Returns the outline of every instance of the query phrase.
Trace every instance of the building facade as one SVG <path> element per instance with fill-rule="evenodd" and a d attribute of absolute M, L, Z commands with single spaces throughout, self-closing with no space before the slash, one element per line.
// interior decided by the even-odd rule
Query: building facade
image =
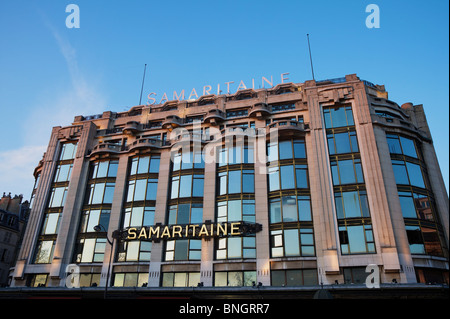
<path fill-rule="evenodd" d="M 29 210 L 29 201 L 22 202 L 23 196 L 19 195 L 11 196 L 11 192 L 7 196 L 4 192 L 3 195 L 0 199 L 0 287 L 8 286 L 11 280 L 10 272 L 12 267 L 15 265 L 17 256 L 19 252 L 21 243 L 23 237 Z"/>
<path fill-rule="evenodd" d="M 159 105 L 140 105 L 122 113 L 107 112 L 94 116 L 77 116 L 71 126 L 53 128 L 47 151 L 35 171 L 36 182 L 28 226 L 13 276 L 12 287 L 66 287 L 69 265 L 76 265 L 81 287 L 202 287 L 259 286 L 281 287 L 365 283 L 367 265 L 377 265 L 381 283 L 448 283 L 448 198 L 422 105 L 404 104 L 400 106 L 389 100 L 384 87 L 361 80 L 354 74 L 344 78 L 300 83 L 283 83 L 269 89 L 244 89 L 232 94 L 202 96 L 198 100 L 169 101 Z"/>

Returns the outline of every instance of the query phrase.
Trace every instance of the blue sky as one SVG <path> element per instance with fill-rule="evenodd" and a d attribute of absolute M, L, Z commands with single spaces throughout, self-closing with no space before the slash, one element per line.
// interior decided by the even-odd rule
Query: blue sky
<path fill-rule="evenodd" d="M 249 87 L 253 78 L 258 88 L 262 77 L 273 77 L 275 84 L 280 83 L 280 73 L 287 73 L 291 82 L 303 82 L 312 78 L 310 68 L 306 33 L 310 34 L 316 80 L 339 77 L 355 73 L 361 78 L 377 84 L 384 84 L 389 93 L 389 98 L 400 105 L 407 102 L 424 105 L 447 190 L 449 170 L 449 30 L 448 1 L 436 0 L 425 1 L 382 0 L 300 1 L 229 0 L 225 1 L 174 1 L 132 0 L 128 1 L 84 0 L 57 1 L 53 0 L 0 0 L 0 100 L 1 118 L 0 133 L 3 138 L 0 144 L 0 192 L 22 193 L 28 200 L 34 181 L 32 173 L 46 148 L 52 127 L 70 125 L 76 115 L 97 114 L 107 110 L 121 112 L 139 103 L 144 64 L 148 64 L 144 90 L 143 104 L 147 102 L 146 95 L 154 91 L 160 99 L 165 91 L 171 97 L 173 91 L 185 90 L 187 95 L 194 87 L 200 95 L 204 85 L 226 87 L 226 82 L 235 81 L 230 90 L 236 90 L 240 79 Z M 380 9 L 380 29 L 366 28 L 366 5 L 376 3 Z M 66 27 L 66 6 L 72 3 L 78 5 L 80 12 L 80 29 Z"/>

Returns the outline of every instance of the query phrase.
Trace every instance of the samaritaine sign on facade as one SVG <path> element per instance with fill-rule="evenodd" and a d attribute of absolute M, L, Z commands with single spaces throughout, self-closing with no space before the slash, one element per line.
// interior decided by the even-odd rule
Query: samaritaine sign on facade
<path fill-rule="evenodd" d="M 253 234 L 262 230 L 262 225 L 257 223 L 238 222 L 224 223 L 212 223 L 207 221 L 203 224 L 171 225 L 158 225 L 142 227 L 131 227 L 121 233 L 119 237 L 127 241 L 132 240 L 138 240 L 153 241 L 177 239 L 198 238 L 224 237 L 231 236 L 240 236 Z"/>

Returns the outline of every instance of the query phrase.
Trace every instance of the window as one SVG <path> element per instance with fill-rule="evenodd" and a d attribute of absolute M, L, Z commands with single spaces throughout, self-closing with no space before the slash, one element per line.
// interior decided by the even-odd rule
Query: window
<path fill-rule="evenodd" d="M 334 128 L 350 126 L 354 125 L 352 110 L 350 106 L 341 106 L 343 107 L 324 108 L 323 112 L 324 114 L 325 128 Z"/>
<path fill-rule="evenodd" d="M 95 232 L 94 227 L 100 224 L 107 230 L 109 225 L 110 211 L 109 209 L 87 209 L 83 211 L 82 216 L 80 228 L 80 232 L 82 233 Z"/>
<path fill-rule="evenodd" d="M 370 217 L 366 191 L 358 191 L 335 192 L 335 198 L 336 210 L 338 219 L 356 218 L 365 217 Z"/>
<path fill-rule="evenodd" d="M 38 242 L 37 251 L 35 258 L 35 263 L 38 264 L 42 264 L 51 263 L 52 255 L 53 257 L 53 252 L 55 241 L 53 240 L 43 240 Z"/>
<path fill-rule="evenodd" d="M 44 219 L 44 224 L 41 232 L 41 236 L 42 235 L 58 234 L 62 212 L 54 212 L 52 213 L 46 213 Z"/>
<path fill-rule="evenodd" d="M 288 269 L 284 270 L 271 270 L 271 286 L 283 286 L 281 287 L 290 286 L 303 286 L 318 285 L 318 277 L 316 269 Z"/>
<path fill-rule="evenodd" d="M 234 194 L 241 193 L 254 193 L 254 169 L 247 170 L 243 170 L 234 170 L 219 172 L 218 174 L 219 178 L 218 185 L 218 195 Z"/>
<path fill-rule="evenodd" d="M 351 254 L 374 253 L 375 251 L 375 246 L 373 237 L 372 226 L 364 224 L 362 225 L 347 225 L 339 226 L 339 236 L 342 254 Z"/>
<path fill-rule="evenodd" d="M 100 285 L 100 278 L 101 274 L 99 273 L 81 273 L 80 276 L 80 283 L 79 281 L 80 287 L 96 287 Z"/>
<path fill-rule="evenodd" d="M 61 187 L 56 187 L 52 188 L 51 193 L 51 195 L 48 207 L 50 208 L 57 207 L 63 207 L 65 202 L 68 188 L 68 186 L 65 186 Z"/>
<path fill-rule="evenodd" d="M 60 161 L 74 159 L 77 147 L 77 144 L 71 143 L 66 143 L 62 145 L 61 151 L 59 159 Z"/>
<path fill-rule="evenodd" d="M 216 260 L 227 259 L 235 259 L 256 258 L 256 237 L 253 235 L 250 236 L 221 238 L 216 239 Z"/>
<path fill-rule="evenodd" d="M 357 140 L 356 133 L 355 131 L 347 131 L 340 133 L 335 133 L 331 132 L 327 134 L 328 146 L 329 154 L 332 155 L 359 152 Z"/>
<path fill-rule="evenodd" d="M 365 272 L 365 267 L 345 267 L 344 269 L 343 267 L 344 280 L 345 284 L 364 284 L 368 275 L 369 274 Z"/>
<path fill-rule="evenodd" d="M 421 225 L 412 225 L 408 222 L 405 226 L 409 244 L 410 248 L 411 254 L 425 254 L 435 256 L 443 256 L 442 246 L 441 245 L 439 232 L 433 227 Z"/>
<path fill-rule="evenodd" d="M 334 160 L 330 162 L 333 180 L 333 185 L 340 185 L 349 184 L 364 183 L 364 181 L 361 164 L 361 160 L 356 158 L 352 159 L 344 160 Z"/>
<path fill-rule="evenodd" d="M 425 188 L 425 184 L 421 167 L 419 164 L 416 164 L 399 160 L 392 160 L 393 167 L 395 179 L 397 184 L 409 185 L 421 188 Z"/>
<path fill-rule="evenodd" d="M 200 282 L 200 272 L 162 272 L 162 287 L 197 287 Z"/>
<path fill-rule="evenodd" d="M 159 172 L 160 160 L 160 156 L 158 155 L 154 155 L 150 156 L 146 156 L 134 157 L 131 162 L 130 176 L 138 174 L 157 173 Z"/>
<path fill-rule="evenodd" d="M 231 271 L 227 272 L 223 271 L 219 272 L 216 271 L 214 274 L 214 287 L 241 286 L 252 286 L 256 284 L 256 271 Z"/>
<path fill-rule="evenodd" d="M 184 204 L 172 205 L 169 208 L 168 221 L 168 225 L 181 224 L 198 224 L 202 223 L 203 219 L 203 203 L 182 203 Z"/>
<path fill-rule="evenodd" d="M 312 221 L 310 198 L 309 196 L 283 196 L 280 198 L 274 198 L 269 200 L 269 209 L 270 223 L 288 222 L 305 221 Z"/>
<path fill-rule="evenodd" d="M 387 134 L 387 140 L 389 148 L 390 153 L 393 154 L 402 154 L 409 157 L 418 158 L 418 152 L 417 152 L 414 140 L 402 136 L 390 134 Z"/>
<path fill-rule="evenodd" d="M 279 160 L 296 158 L 301 159 L 306 158 L 306 153 L 305 144 L 304 140 L 295 139 L 293 140 L 289 140 L 281 141 L 277 143 L 269 143 L 267 149 L 268 161 L 271 162 Z"/>
<path fill-rule="evenodd" d="M 243 164 L 249 164 L 254 163 L 254 152 L 252 144 L 248 144 L 244 145 L 237 145 L 232 147 L 226 148 L 220 148 L 218 154 L 218 161 L 219 167 L 228 165 Z"/>
<path fill-rule="evenodd" d="M 118 254 L 118 262 L 139 261 L 150 261 L 151 257 L 152 241 L 127 241 L 119 243 Z"/>
<path fill-rule="evenodd" d="M 115 273 L 114 276 L 114 281 L 113 286 L 116 287 L 143 287 L 147 286 L 148 280 L 148 273 Z"/>
<path fill-rule="evenodd" d="M 57 167 L 54 182 L 66 182 L 70 180 L 70 177 L 73 166 L 73 163 L 69 163 L 71 164 L 59 164 Z"/>
<path fill-rule="evenodd" d="M 118 166 L 118 162 L 119 161 L 116 160 L 112 161 L 108 161 L 96 162 L 92 164 L 91 174 L 90 178 L 93 179 L 111 177 L 116 177 L 117 173 Z"/>
<path fill-rule="evenodd" d="M 256 223 L 255 214 L 255 200 L 243 200 L 238 199 L 234 200 L 223 201 L 217 202 L 217 222 L 221 223 L 228 222 L 243 221 L 252 223 Z"/>
<path fill-rule="evenodd" d="M 287 229 L 271 230 L 270 234 L 271 242 L 271 257 L 309 256 L 314 256 L 315 254 L 313 232 L 313 228 L 297 228 L 293 229 Z"/>
<path fill-rule="evenodd" d="M 106 238 L 83 238 L 78 241 L 76 248 L 76 253 L 75 257 L 77 263 L 86 263 L 99 262 L 103 262 L 104 254 L 106 246 Z"/>
<path fill-rule="evenodd" d="M 165 261 L 188 260 L 201 260 L 201 239 L 179 239 L 177 240 L 171 240 L 166 242 Z"/>

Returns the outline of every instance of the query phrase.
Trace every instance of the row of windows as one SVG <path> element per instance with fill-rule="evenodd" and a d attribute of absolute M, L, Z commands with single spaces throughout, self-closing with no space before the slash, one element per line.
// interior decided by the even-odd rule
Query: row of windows
<path fill-rule="evenodd" d="M 421 159 L 420 152 L 413 139 L 399 135 L 393 134 L 387 134 L 386 136 L 389 148 L 394 175 L 397 184 L 398 192 L 402 214 L 404 218 L 406 231 L 411 254 L 424 254 L 438 256 L 444 256 L 445 246 L 437 212 L 432 196 L 424 164 Z"/>

